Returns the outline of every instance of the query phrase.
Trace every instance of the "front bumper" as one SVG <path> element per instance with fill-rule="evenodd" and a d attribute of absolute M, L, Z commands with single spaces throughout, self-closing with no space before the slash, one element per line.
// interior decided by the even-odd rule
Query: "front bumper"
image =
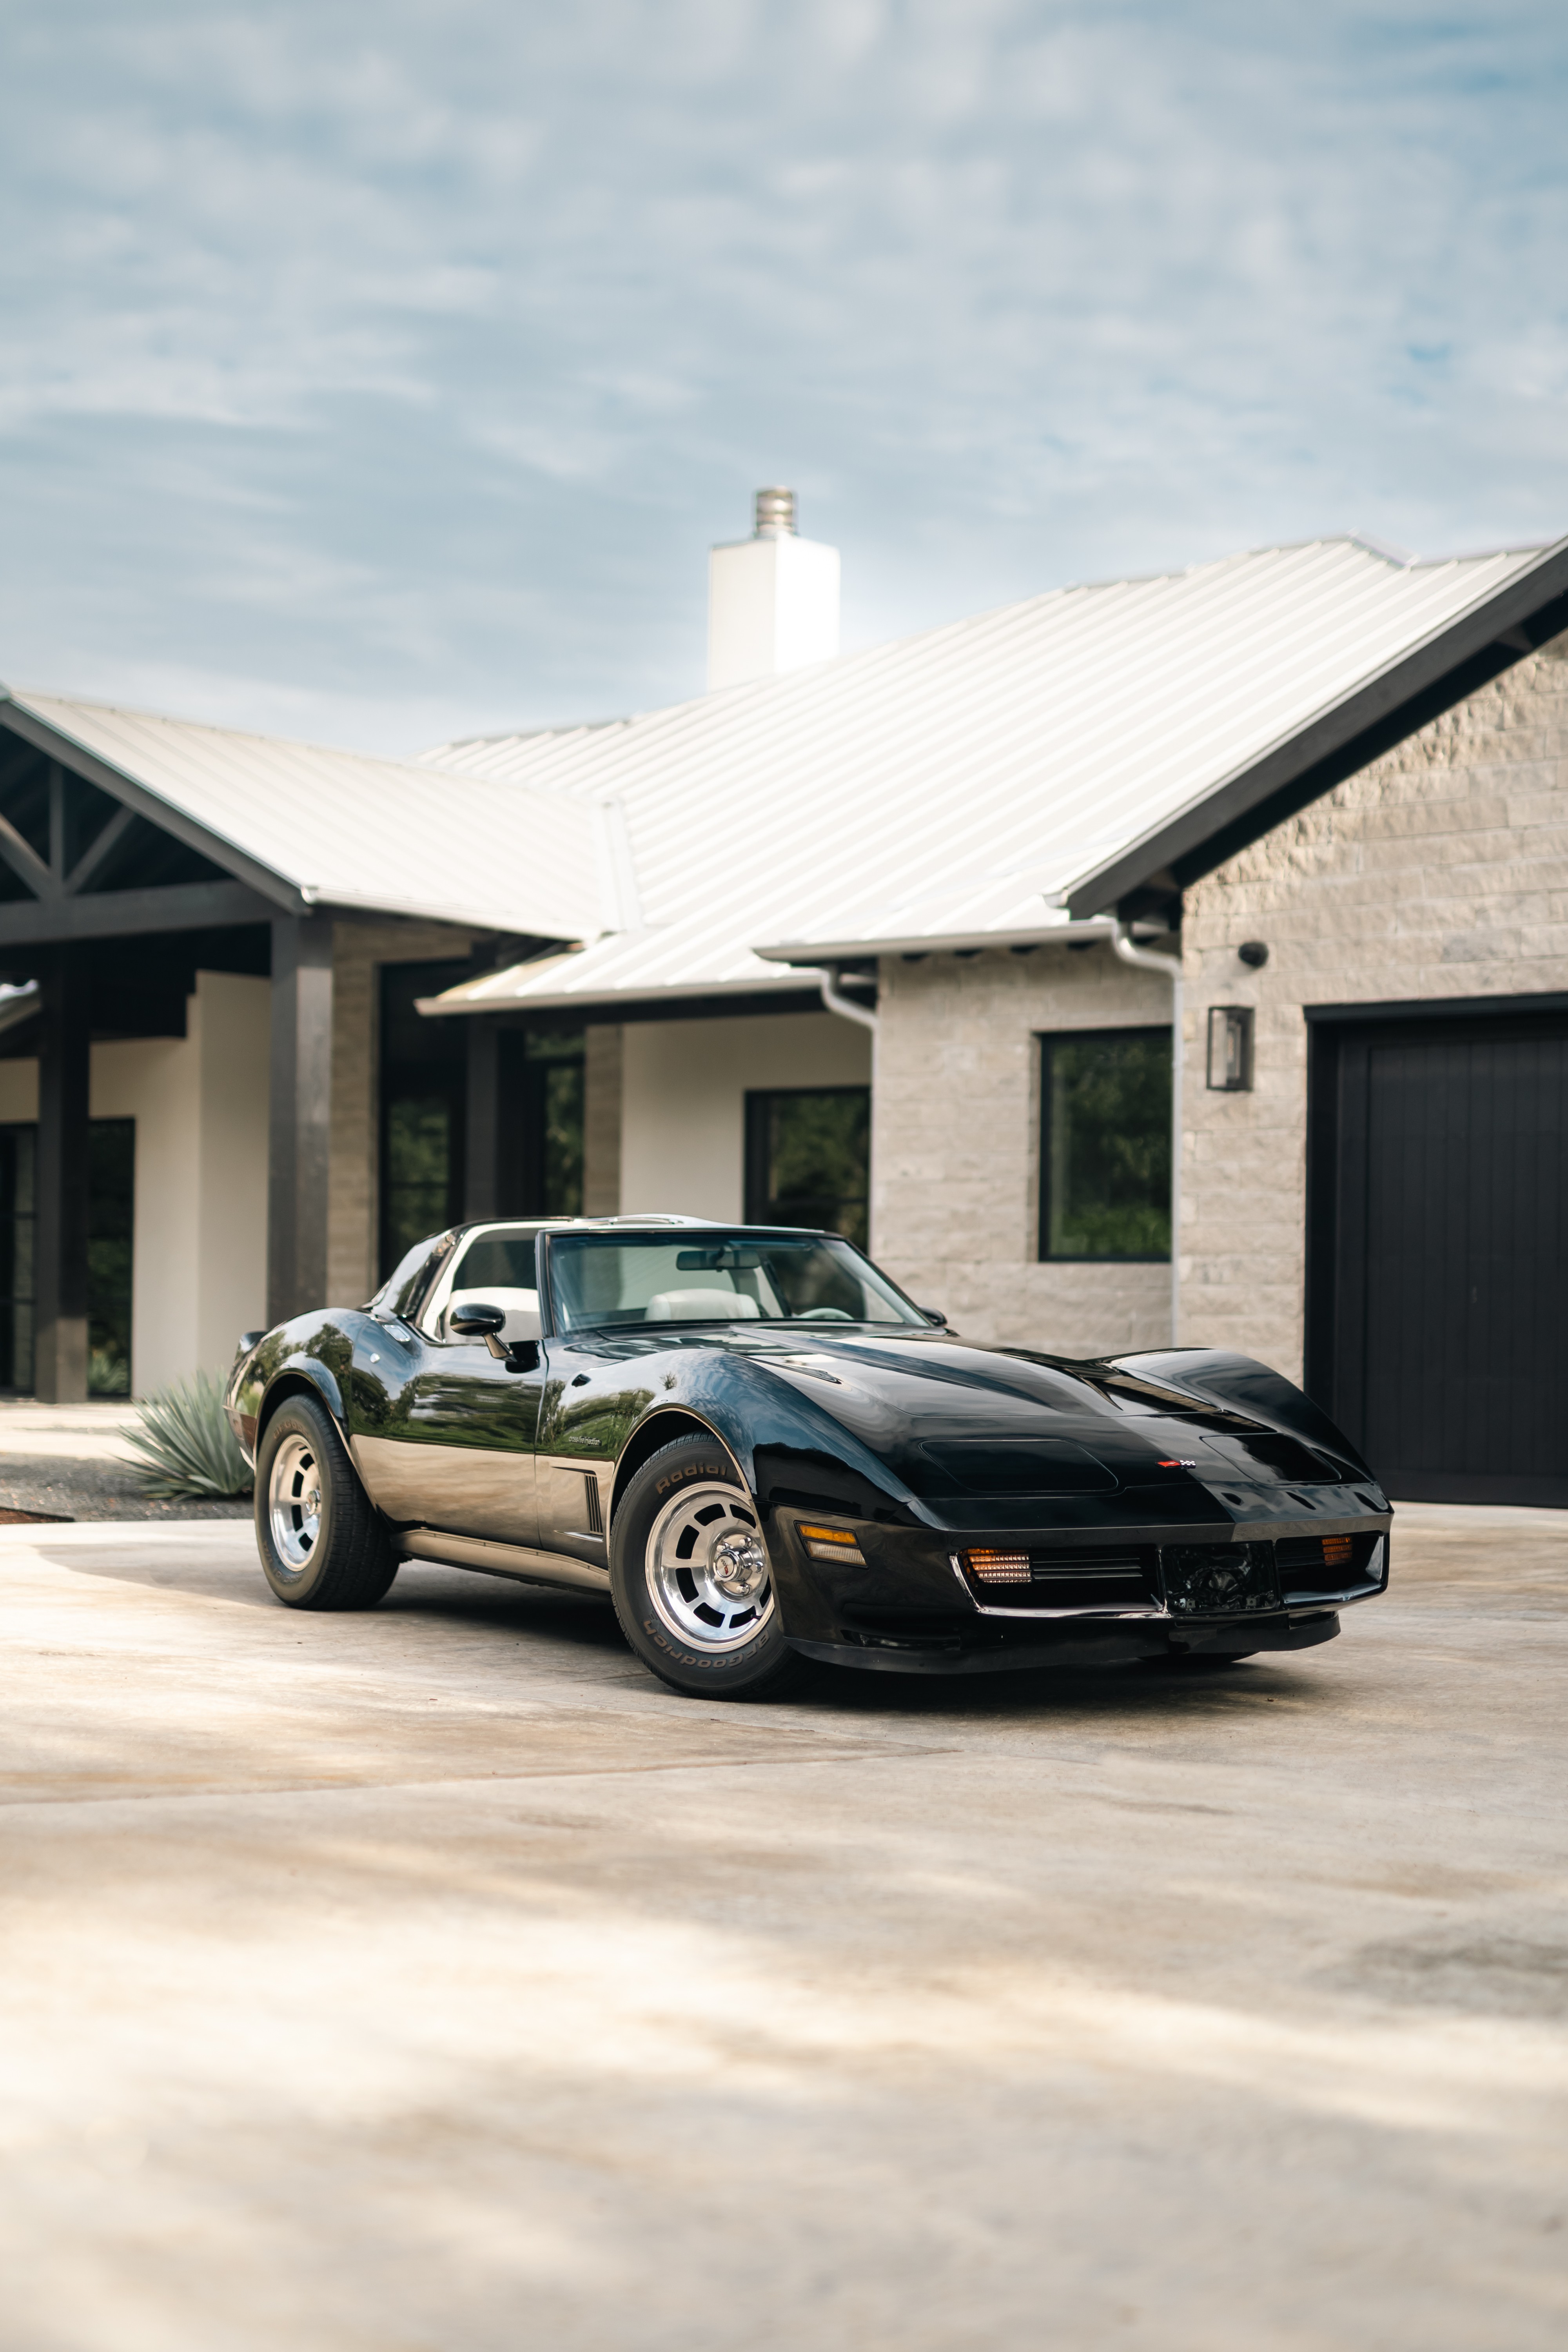
<path fill-rule="evenodd" d="M 1194 1656 L 1249 1656 L 1262 1652 L 1304 1650 L 1335 1638 L 1341 1630 L 1338 1612 L 1321 1611 L 1176 1628 L 1167 1621 L 1055 1621 L 1050 1633 L 1014 1631 L 1001 1640 L 965 1642 L 962 1636 L 868 1636 L 839 1642 L 789 1637 L 791 1647 L 809 1658 L 875 1671 L 947 1675 L 1133 1663 L 1147 1658 Z"/>
<path fill-rule="evenodd" d="M 1307 1648 L 1335 1637 L 1341 1610 L 1376 1596 L 1387 1587 L 1391 1513 L 1369 1513 L 1362 1495 L 1345 1495 L 1346 1511 L 1321 1496 L 1309 1517 L 1288 1517 L 1273 1509 L 1222 1525 L 1142 1525 L 984 1533 L 887 1525 L 838 1514 L 838 1525 L 855 1531 L 858 1565 L 810 1557 L 787 1511 L 769 1544 L 790 1561 L 780 1582 L 788 1637 L 803 1654 L 884 1671 L 959 1673 L 1199 1654 L 1218 1656 Z"/>

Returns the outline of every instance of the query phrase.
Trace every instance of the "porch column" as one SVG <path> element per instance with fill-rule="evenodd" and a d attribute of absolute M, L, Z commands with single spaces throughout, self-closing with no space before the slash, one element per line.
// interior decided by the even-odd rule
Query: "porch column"
<path fill-rule="evenodd" d="M 460 1015 L 466 1034 L 466 1118 L 463 1216 L 469 1221 L 500 1214 L 500 1044 L 497 1022 L 482 1014 Z"/>
<path fill-rule="evenodd" d="M 88 971 L 81 950 L 62 946 L 48 950 L 43 959 L 36 1174 L 35 1281 L 35 1390 L 39 1400 L 54 1402 L 86 1401 L 89 1366 L 88 1281 L 90 1033 Z"/>
<path fill-rule="evenodd" d="M 271 1038 L 268 1153 L 268 1317 L 270 1324 L 326 1305 L 330 1127 L 331 1078 L 333 920 L 330 916 L 275 916 L 272 920 Z"/>

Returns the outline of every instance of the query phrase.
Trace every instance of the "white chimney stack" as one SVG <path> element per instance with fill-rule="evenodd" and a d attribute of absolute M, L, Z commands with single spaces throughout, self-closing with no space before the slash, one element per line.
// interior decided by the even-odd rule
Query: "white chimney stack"
<path fill-rule="evenodd" d="M 839 556 L 837 549 L 799 539 L 795 530 L 795 494 L 787 488 L 767 488 L 755 493 L 755 534 L 747 541 L 713 547 L 710 556 L 708 683 L 709 691 L 772 677 L 837 656 L 839 648 Z"/>

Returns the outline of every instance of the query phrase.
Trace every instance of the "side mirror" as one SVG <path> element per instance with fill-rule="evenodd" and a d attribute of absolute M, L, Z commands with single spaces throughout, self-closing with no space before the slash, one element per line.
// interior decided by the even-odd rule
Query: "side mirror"
<path fill-rule="evenodd" d="M 938 1328 L 946 1328 L 947 1320 L 944 1311 L 931 1307 L 923 1307 L 920 1309 L 928 1322 Z"/>
<path fill-rule="evenodd" d="M 507 1352 L 499 1337 L 506 1322 L 506 1312 L 500 1307 L 482 1302 L 466 1302 L 450 1310 L 447 1318 L 447 1328 L 455 1336 L 465 1339 L 483 1340 L 493 1356 L 503 1359 Z"/>

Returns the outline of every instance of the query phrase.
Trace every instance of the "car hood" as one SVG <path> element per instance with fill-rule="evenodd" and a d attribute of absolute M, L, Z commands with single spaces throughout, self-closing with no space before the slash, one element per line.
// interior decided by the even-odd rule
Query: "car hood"
<path fill-rule="evenodd" d="M 1134 1486 L 1339 1482 L 1366 1477 L 1365 1467 L 1333 1426 L 1292 1386 L 1247 1359 L 1201 1349 L 1082 1361 L 1017 1349 L 983 1346 L 937 1333 L 883 1339 L 863 1334 L 805 1338 L 795 1333 L 728 1335 L 718 1344 L 813 1394 L 819 1405 L 888 1463 L 912 1491 L 931 1499 L 957 1493 L 1089 1493 Z"/>

